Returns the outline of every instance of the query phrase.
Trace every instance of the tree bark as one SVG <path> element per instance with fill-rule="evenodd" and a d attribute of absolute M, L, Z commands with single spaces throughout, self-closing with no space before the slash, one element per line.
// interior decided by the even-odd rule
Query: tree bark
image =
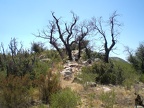
<path fill-rule="evenodd" d="M 105 63 L 109 63 L 109 51 L 107 51 L 106 53 L 105 51 L 104 61 Z"/>

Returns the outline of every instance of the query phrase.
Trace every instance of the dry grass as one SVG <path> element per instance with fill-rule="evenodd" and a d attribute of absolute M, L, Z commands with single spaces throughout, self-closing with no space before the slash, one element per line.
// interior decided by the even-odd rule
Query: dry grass
<path fill-rule="evenodd" d="M 100 96 L 104 93 L 102 87 L 104 87 L 104 85 L 99 85 L 95 87 L 87 87 L 87 89 L 84 89 L 83 85 L 77 83 L 73 83 L 74 76 L 77 74 L 75 71 L 71 79 L 69 80 L 64 80 L 62 75 L 60 78 L 60 83 L 62 88 L 64 88 L 68 87 L 77 92 L 81 98 L 81 104 L 76 107 L 79 108 L 106 108 L 104 104 L 100 98 Z M 115 95 L 115 102 L 113 106 L 113 108 L 133 108 L 134 106 L 134 101 L 136 97 L 134 93 L 136 92 L 140 94 L 143 98 L 144 96 L 144 86 L 141 82 L 141 84 L 137 84 L 137 85 L 128 89 L 122 86 L 114 86 L 110 85 L 105 87 L 107 87 L 114 91 Z M 53 70 L 54 72 L 58 72 L 62 70 L 62 66 L 60 64 L 56 66 L 54 66 Z M 35 91 L 34 95 L 38 95 L 39 94 Z M 72 70 L 81 70 L 76 68 L 75 68 Z M 38 107 L 41 108 L 48 108 L 44 106 L 45 107 Z M 59 68 L 59 71 L 56 70 Z"/>
<path fill-rule="evenodd" d="M 68 87 L 69 87 L 73 90 L 78 92 L 81 98 L 81 105 L 78 106 L 78 108 L 105 108 L 104 104 L 100 99 L 100 95 L 103 93 L 101 88 L 105 85 L 100 85 L 96 87 L 88 87 L 86 91 L 81 84 L 73 83 L 72 84 L 72 80 L 69 81 L 61 80 L 61 83 L 63 88 Z M 135 93 L 135 88 L 133 87 L 130 88 L 132 89 L 126 89 L 125 87 L 119 86 L 106 86 L 112 90 L 114 90 L 116 97 L 115 102 L 113 106 L 113 108 L 133 108 L 134 106 L 134 101 L 136 97 L 134 93 Z M 144 95 L 144 91 L 142 91 L 143 89 L 142 90 L 138 92 L 143 98 Z M 101 89 L 98 89 L 99 88 Z"/>

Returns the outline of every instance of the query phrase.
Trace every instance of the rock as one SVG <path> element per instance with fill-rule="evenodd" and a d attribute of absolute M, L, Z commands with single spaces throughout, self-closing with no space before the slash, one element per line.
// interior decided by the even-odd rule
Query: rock
<path fill-rule="evenodd" d="M 72 68 L 70 67 L 65 68 L 66 71 L 71 71 L 72 73 Z"/>
<path fill-rule="evenodd" d="M 72 57 L 74 61 L 77 61 L 78 59 L 78 52 L 80 51 L 76 50 L 73 50 L 72 53 Z"/>
<path fill-rule="evenodd" d="M 64 76 L 71 75 L 72 75 L 72 72 L 70 71 L 66 71 L 68 72 L 65 72 Z"/>
<path fill-rule="evenodd" d="M 96 83 L 94 82 L 86 82 L 86 85 L 92 87 L 96 87 Z"/>
<path fill-rule="evenodd" d="M 68 75 L 72 75 L 72 71 L 68 70 L 62 70 L 64 71 L 60 72 L 63 76 Z"/>
<path fill-rule="evenodd" d="M 96 58 L 95 57 L 94 62 L 98 62 L 102 60 L 100 58 Z"/>
<path fill-rule="evenodd" d="M 143 106 L 136 106 L 133 108 L 144 108 Z"/>
<path fill-rule="evenodd" d="M 68 66 L 71 67 L 78 67 L 78 64 L 76 63 L 69 63 Z"/>
<path fill-rule="evenodd" d="M 71 80 L 72 76 L 70 75 L 65 75 L 63 79 L 66 80 Z"/>
<path fill-rule="evenodd" d="M 104 92 L 108 92 L 112 90 L 111 89 L 107 87 L 102 87 L 102 88 Z"/>

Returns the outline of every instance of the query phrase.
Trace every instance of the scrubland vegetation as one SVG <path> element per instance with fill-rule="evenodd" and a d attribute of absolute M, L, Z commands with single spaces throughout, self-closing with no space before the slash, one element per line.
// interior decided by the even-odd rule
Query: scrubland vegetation
<path fill-rule="evenodd" d="M 113 108 L 117 101 L 116 97 L 116 93 L 114 90 L 110 92 L 106 93 L 99 94 L 96 92 L 88 92 L 88 87 L 87 82 L 93 82 L 97 85 L 118 86 L 124 87 L 126 90 L 130 90 L 135 84 L 140 82 L 144 83 L 144 45 L 142 42 L 134 54 L 127 47 L 127 52 L 129 53 L 128 62 L 123 60 L 119 58 L 110 58 L 109 54 L 116 43 L 114 34 L 115 32 L 113 28 L 115 23 L 112 23 L 117 15 L 116 12 L 112 15 L 110 22 L 112 44 L 108 47 L 106 35 L 102 28 L 101 19 L 99 21 L 100 27 L 96 24 L 97 19 L 93 19 L 91 23 L 88 23 L 92 25 L 87 25 L 87 23 L 83 23 L 78 26 L 75 26 L 79 18 L 73 13 L 73 22 L 68 26 L 66 22 L 65 27 L 66 30 L 62 33 L 59 23 L 59 18 L 58 20 L 55 16 L 53 12 L 52 15 L 55 21 L 56 22 L 50 22 L 50 35 L 46 35 L 46 31 L 43 31 L 44 37 L 40 35 L 36 36 L 50 40 L 50 44 L 56 49 L 50 49 L 44 48 L 44 44 L 40 43 L 33 42 L 30 49 L 23 49 L 22 44 L 18 43 L 14 37 L 10 42 L 8 46 L 10 48 L 5 50 L 3 44 L 1 44 L 0 61 L 0 107 L 7 108 L 48 108 L 46 107 L 55 108 L 69 108 L 82 107 L 84 103 L 82 97 L 89 99 L 88 107 L 92 108 L 96 107 L 93 103 L 94 100 L 99 100 L 103 103 L 101 107 L 108 108 Z M 84 61 L 90 61 L 87 63 L 91 65 L 82 66 L 80 70 L 80 74 L 73 76 L 79 79 L 75 82 L 80 84 L 84 87 L 84 91 L 76 92 L 69 88 L 63 88 L 61 85 L 61 80 L 63 80 L 60 73 L 63 69 L 63 65 L 69 61 L 72 62 L 76 62 L 80 64 Z M 104 40 L 104 52 L 97 52 L 92 49 L 90 45 L 90 40 L 84 39 L 89 33 L 95 31 L 93 30 L 98 30 Z M 55 37 L 53 37 L 56 31 L 60 35 L 59 39 L 61 40 L 65 47 L 60 47 Z M 72 51 L 77 49 L 78 53 L 78 58 L 73 59 Z M 75 36 L 76 36 L 75 40 L 69 41 Z M 94 59 L 98 59 L 98 61 L 94 61 Z M 65 40 L 64 37 L 68 37 Z M 48 38 L 45 36 L 49 36 Z"/>

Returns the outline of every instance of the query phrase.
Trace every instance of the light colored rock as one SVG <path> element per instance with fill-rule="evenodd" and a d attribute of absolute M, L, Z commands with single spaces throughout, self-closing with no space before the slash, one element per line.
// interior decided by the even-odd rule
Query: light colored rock
<path fill-rule="evenodd" d="M 96 87 L 96 83 L 94 82 L 86 82 L 86 85 L 92 87 Z"/>
<path fill-rule="evenodd" d="M 72 68 L 70 67 L 65 68 L 66 71 L 71 71 L 72 73 Z"/>
<path fill-rule="evenodd" d="M 104 92 L 108 92 L 112 90 L 108 87 L 104 87 L 106 86 L 102 87 L 102 88 Z"/>
<path fill-rule="evenodd" d="M 101 59 L 99 58 L 95 58 L 94 61 L 95 62 L 101 61 Z"/>
<path fill-rule="evenodd" d="M 144 108 L 144 107 L 140 106 L 135 107 L 137 106 L 133 107 L 136 108 Z"/>
<path fill-rule="evenodd" d="M 62 70 L 64 71 L 60 72 L 63 76 L 67 75 L 71 75 L 72 73 L 72 71 L 68 70 Z"/>

